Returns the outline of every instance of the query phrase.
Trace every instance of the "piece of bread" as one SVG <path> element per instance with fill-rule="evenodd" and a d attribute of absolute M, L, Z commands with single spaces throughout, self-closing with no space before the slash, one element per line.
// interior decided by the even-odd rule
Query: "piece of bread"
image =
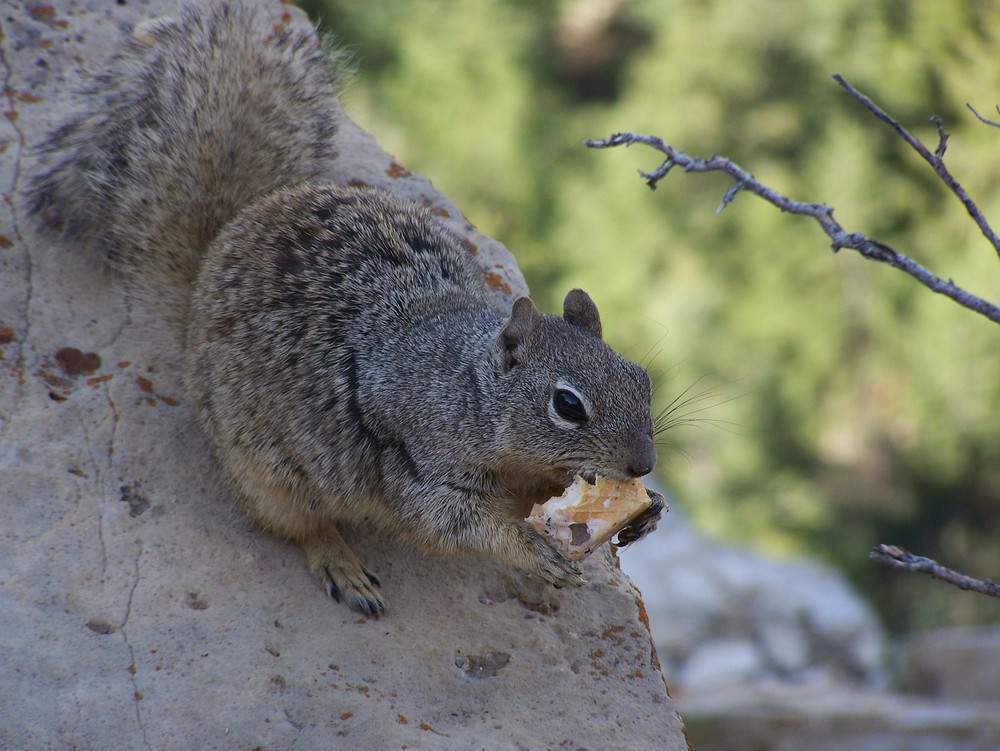
<path fill-rule="evenodd" d="M 639 480 L 623 481 L 598 476 L 593 485 L 578 475 L 562 495 L 551 498 L 543 504 L 535 504 L 526 521 L 568 560 L 580 560 L 627 526 L 651 506 L 651 500 L 645 488 Z"/>

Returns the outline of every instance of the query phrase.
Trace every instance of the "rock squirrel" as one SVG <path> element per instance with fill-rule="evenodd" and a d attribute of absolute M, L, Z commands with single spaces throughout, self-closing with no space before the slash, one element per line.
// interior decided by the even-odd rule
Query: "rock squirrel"
<path fill-rule="evenodd" d="M 260 30 L 251 11 L 235 3 L 211 2 L 138 25 L 88 91 L 84 112 L 52 133 L 40 148 L 45 164 L 30 183 L 29 209 L 40 225 L 73 245 L 90 247 L 152 298 L 169 298 L 184 333 L 184 388 L 241 509 L 265 529 L 301 544 L 310 570 L 332 596 L 369 615 L 385 610 L 378 583 L 342 539 L 337 523 L 370 523 L 433 552 L 484 552 L 559 586 L 580 586 L 582 575 L 522 520 L 531 504 L 561 492 L 576 473 L 628 478 L 649 474 L 656 461 L 648 375 L 605 345 L 598 310 L 587 293 L 574 289 L 565 298 L 563 316 L 541 315 L 528 297 L 517 298 L 508 317 L 487 305 L 485 280 L 465 246 L 425 208 L 400 202 L 380 190 L 323 183 L 322 172 L 335 152 L 340 73 L 311 30 Z M 626 535 L 631 541 L 655 526 L 660 506 Z"/>

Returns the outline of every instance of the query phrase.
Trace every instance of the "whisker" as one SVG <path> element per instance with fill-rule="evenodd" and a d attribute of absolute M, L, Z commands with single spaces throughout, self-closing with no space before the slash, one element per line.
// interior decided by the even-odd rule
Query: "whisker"
<path fill-rule="evenodd" d="M 653 383 L 658 383 L 673 378 L 672 371 L 679 370 L 680 366 L 686 362 L 686 358 L 678 361 L 673 364 L 655 372 L 651 372 L 648 366 L 647 370 Z M 659 350 L 656 355 L 657 357 L 663 350 Z"/>
<path fill-rule="evenodd" d="M 655 444 L 658 449 L 662 449 L 664 452 L 677 453 L 682 455 L 689 461 L 694 462 L 694 457 L 689 451 L 677 444 L 667 442 L 657 441 Z"/>
<path fill-rule="evenodd" d="M 669 332 L 664 332 L 664 334 L 649 347 L 645 353 L 639 360 L 639 364 L 645 366 L 645 362 L 651 362 L 663 352 L 661 345 L 663 341 L 667 336 Z M 654 350 L 656 350 L 655 354 L 650 357 Z"/>
<path fill-rule="evenodd" d="M 720 427 L 729 426 L 736 428 L 745 428 L 745 425 L 715 418 L 697 416 L 747 395 L 748 392 L 720 400 L 717 387 L 710 387 L 696 393 L 690 393 L 707 376 L 703 374 L 682 391 L 654 416 L 654 434 L 658 435 L 677 427 L 692 425 L 698 427 L 704 424 Z"/>

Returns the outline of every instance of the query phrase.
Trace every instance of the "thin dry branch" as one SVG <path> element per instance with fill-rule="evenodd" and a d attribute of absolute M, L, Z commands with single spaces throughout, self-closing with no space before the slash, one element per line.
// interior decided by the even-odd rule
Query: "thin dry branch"
<path fill-rule="evenodd" d="M 958 286 L 950 279 L 944 280 L 917 262 L 886 244 L 860 233 L 848 233 L 833 217 L 833 208 L 822 204 L 800 202 L 787 197 L 758 181 L 748 172 L 727 158 L 714 155 L 708 159 L 692 157 L 666 143 L 658 137 L 622 132 L 605 139 L 585 141 L 587 146 L 593 148 L 606 148 L 637 143 L 648 145 L 665 155 L 666 159 L 652 172 L 639 172 L 652 190 L 677 165 L 687 172 L 724 172 L 735 181 L 726 192 L 717 210 L 721 212 L 742 191 L 752 192 L 785 212 L 813 218 L 830 238 L 835 252 L 842 248 L 854 249 L 867 259 L 887 264 L 905 272 L 930 289 L 1000 324 L 1000 308 Z M 1000 254 L 1000 241 L 964 190 L 945 168 L 942 160 L 948 137 L 938 120 L 939 144 L 935 155 L 868 99 L 848 85 L 839 75 L 837 80 L 872 112 L 887 122 L 934 167 L 935 171 L 963 203 L 984 234 Z"/>
<path fill-rule="evenodd" d="M 980 580 L 960 573 L 939 564 L 932 559 L 917 555 L 897 546 L 881 544 L 870 550 L 869 559 L 896 568 L 912 572 L 928 573 L 932 578 L 952 584 L 963 590 L 976 592 L 986 595 L 1000 598 L 1000 585 L 988 580 Z"/>
<path fill-rule="evenodd" d="M 983 116 L 970 104 L 966 102 L 966 106 L 980 122 L 995 128 L 1000 128 L 1000 123 L 988 119 Z M 997 109 L 1000 114 L 1000 105 Z"/>
<path fill-rule="evenodd" d="M 983 234 L 993 247 L 996 253 L 1000 256 L 1000 239 L 965 190 L 946 167 L 943 158 L 948 137 L 944 130 L 941 120 L 936 116 L 931 117 L 939 135 L 939 146 L 933 154 L 920 141 L 903 128 L 899 122 L 884 112 L 866 96 L 855 89 L 838 73 L 832 77 L 853 97 L 878 118 L 891 126 L 935 171 L 948 188 L 962 203 Z"/>

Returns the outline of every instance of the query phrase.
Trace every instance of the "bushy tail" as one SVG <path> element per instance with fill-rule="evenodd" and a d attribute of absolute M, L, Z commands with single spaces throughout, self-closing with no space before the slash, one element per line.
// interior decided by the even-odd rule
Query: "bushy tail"
<path fill-rule="evenodd" d="M 60 233 L 68 244 L 88 246 L 141 285 L 185 302 L 205 247 L 236 213 L 255 199 L 284 186 L 320 179 L 334 154 L 333 138 L 340 114 L 336 99 L 338 71 L 312 31 L 275 28 L 238 3 L 213 2 L 190 5 L 175 18 L 160 18 L 140 24 L 85 93 L 82 113 L 52 133 L 40 148 L 47 165 L 30 183 L 29 210 L 46 229 Z"/>

